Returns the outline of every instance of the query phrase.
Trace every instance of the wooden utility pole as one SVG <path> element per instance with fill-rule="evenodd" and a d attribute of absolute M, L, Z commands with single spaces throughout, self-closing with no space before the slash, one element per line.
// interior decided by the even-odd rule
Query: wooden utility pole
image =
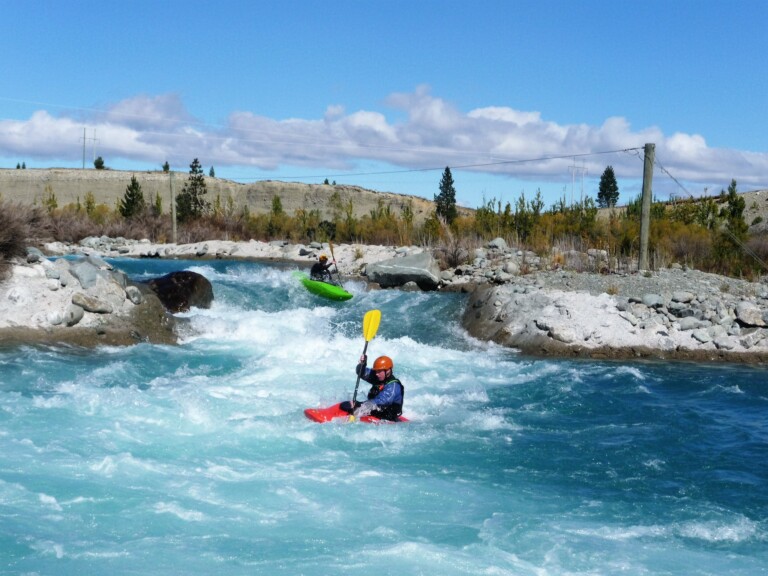
<path fill-rule="evenodd" d="M 176 210 L 176 206 L 173 188 L 173 174 L 172 170 L 169 170 L 170 194 L 172 226 L 172 241 L 175 245 L 177 241 L 177 233 Z"/>
<path fill-rule="evenodd" d="M 646 143 L 644 147 L 644 164 L 641 209 L 640 242 L 639 270 L 649 270 L 649 264 L 648 249 L 650 220 L 650 212 L 652 193 L 653 168 L 655 153 L 655 144 L 651 143 Z"/>

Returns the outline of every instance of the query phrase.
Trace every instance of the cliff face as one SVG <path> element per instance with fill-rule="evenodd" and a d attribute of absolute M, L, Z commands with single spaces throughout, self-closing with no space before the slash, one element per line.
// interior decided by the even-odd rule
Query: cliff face
<path fill-rule="evenodd" d="M 140 182 L 146 202 L 151 202 L 160 194 L 164 212 L 170 210 L 172 198 L 180 192 L 188 177 L 188 173 L 179 172 L 165 173 L 161 171 L 127 171 L 84 169 L 0 169 L 0 198 L 6 201 L 39 205 L 52 193 L 55 197 L 59 207 L 79 202 L 83 204 L 88 193 L 92 193 L 97 204 L 105 204 L 113 209 L 122 197 L 133 176 Z M 332 198 L 336 192 L 342 206 L 347 207 L 351 201 L 353 216 L 359 218 L 377 208 L 380 203 L 399 216 L 408 204 L 412 209 L 415 223 L 422 223 L 434 210 L 434 202 L 419 197 L 386 192 L 377 192 L 354 186 L 309 184 L 272 181 L 262 181 L 245 184 L 206 176 L 207 200 L 213 204 L 218 196 L 222 206 L 233 205 L 238 212 L 246 204 L 252 214 L 270 213 L 274 196 L 279 197 L 284 211 L 291 216 L 297 209 L 318 210 L 322 219 L 329 219 L 332 215 Z"/>

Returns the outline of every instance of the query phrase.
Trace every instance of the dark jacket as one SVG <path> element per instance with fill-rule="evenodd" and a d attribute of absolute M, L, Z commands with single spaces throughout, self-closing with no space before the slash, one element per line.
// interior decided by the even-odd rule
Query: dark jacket
<path fill-rule="evenodd" d="M 328 261 L 325 265 L 321 262 L 318 262 L 313 265 L 310 271 L 310 276 L 312 280 L 320 281 L 325 282 L 332 282 L 332 276 L 329 270 L 332 265 L 332 261 Z"/>

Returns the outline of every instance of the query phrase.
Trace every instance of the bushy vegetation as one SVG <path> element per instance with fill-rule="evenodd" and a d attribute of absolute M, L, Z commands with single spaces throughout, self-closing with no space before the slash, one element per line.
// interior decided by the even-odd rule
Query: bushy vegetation
<path fill-rule="evenodd" d="M 599 217 L 596 202 L 589 197 L 572 205 L 563 198 L 547 209 L 538 190 L 531 200 L 522 193 L 514 203 L 489 200 L 469 214 L 456 212 L 454 183 L 448 167 L 442 178 L 435 212 L 425 221 L 417 225 L 411 205 L 407 201 L 396 207 L 382 201 L 366 215 L 356 217 L 352 198 L 344 202 L 338 193 L 332 194 L 325 219 L 317 209 L 300 209 L 287 214 L 279 196 L 273 196 L 270 213 L 252 215 L 247 207 L 236 207 L 232 198 L 215 197 L 211 203 L 204 199 L 205 191 L 201 164 L 195 159 L 191 166 L 189 179 L 176 199 L 179 212 L 176 242 L 189 243 L 216 239 L 237 241 L 282 239 L 297 243 L 324 241 L 367 244 L 402 245 L 418 244 L 432 249 L 444 267 L 454 267 L 471 261 L 474 249 L 499 236 L 512 246 L 547 257 L 555 264 L 564 262 L 563 254 L 572 250 L 585 253 L 590 247 L 607 251 L 611 269 L 631 270 L 639 257 L 640 197 L 632 201 L 623 209 L 612 209 L 607 217 Z M 768 259 L 768 237 L 749 237 L 743 216 L 744 202 L 733 183 L 720 196 L 672 203 L 652 201 L 649 246 L 651 267 L 656 268 L 676 263 L 721 274 L 751 278 L 765 272 L 763 263 Z M 160 197 L 144 198 L 139 184 L 133 177 L 122 200 L 113 208 L 95 202 L 92 192 L 86 195 L 85 201 L 60 207 L 52 190 L 47 188 L 42 207 L 21 207 L 0 203 L 0 260 L 23 255 L 25 237 L 74 243 L 88 236 L 107 236 L 149 240 L 156 243 L 173 242 L 173 230 L 170 213 L 164 213 Z"/>
<path fill-rule="evenodd" d="M 29 241 L 48 235 L 49 218 L 43 208 L 9 203 L 0 200 L 0 281 L 6 279 L 10 268 L 10 260 L 15 257 L 25 257 L 26 249 Z"/>

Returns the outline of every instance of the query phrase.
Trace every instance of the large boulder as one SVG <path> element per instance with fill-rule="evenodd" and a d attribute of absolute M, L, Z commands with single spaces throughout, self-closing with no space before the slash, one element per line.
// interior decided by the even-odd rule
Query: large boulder
<path fill-rule="evenodd" d="M 421 290 L 435 290 L 439 287 L 440 270 L 436 261 L 428 251 L 422 253 L 389 259 L 366 265 L 366 274 L 369 281 L 377 283 L 384 288 L 399 287 L 411 282 L 415 282 Z"/>
<path fill-rule="evenodd" d="M 176 271 L 151 280 L 146 284 L 155 293 L 166 309 L 173 313 L 187 311 L 192 307 L 210 308 L 213 298 L 213 290 L 210 281 L 199 273 L 188 271 Z"/>

